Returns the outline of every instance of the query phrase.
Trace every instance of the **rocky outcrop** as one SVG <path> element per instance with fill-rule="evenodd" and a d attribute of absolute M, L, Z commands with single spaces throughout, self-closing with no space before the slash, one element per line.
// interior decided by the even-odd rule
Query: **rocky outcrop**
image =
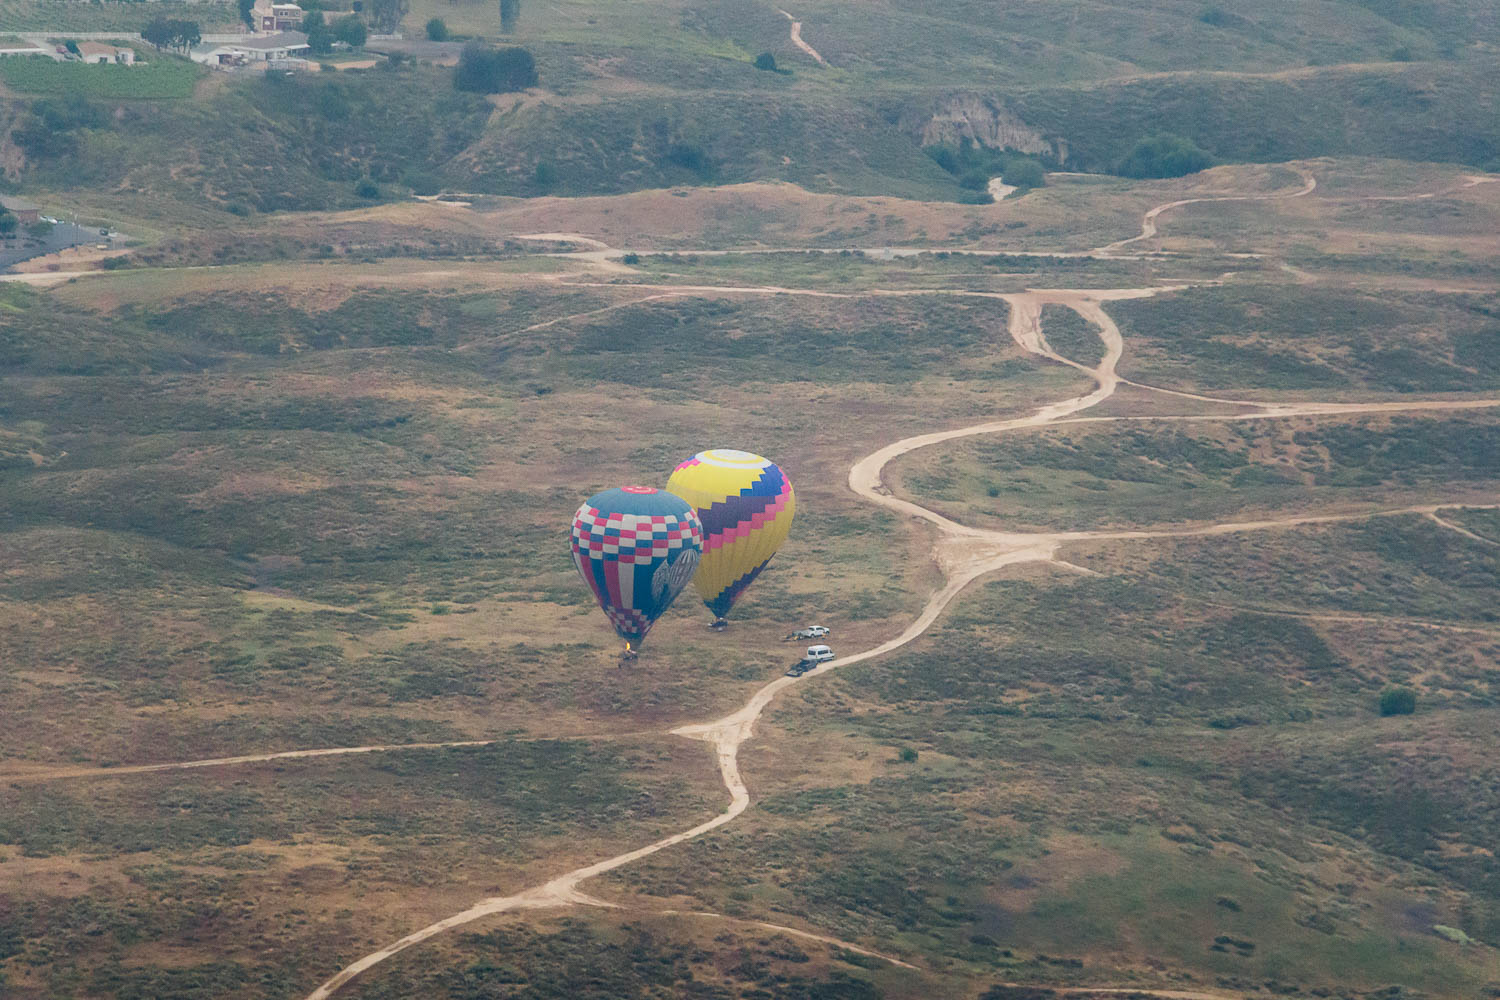
<path fill-rule="evenodd" d="M 945 97 L 923 109 L 913 109 L 902 116 L 899 127 L 915 136 L 923 146 L 945 143 L 957 144 L 965 138 L 978 145 L 1047 157 L 1064 164 L 1068 153 L 1066 140 L 1059 138 L 1050 139 L 1028 126 L 996 99 L 975 94 L 956 94 Z"/>

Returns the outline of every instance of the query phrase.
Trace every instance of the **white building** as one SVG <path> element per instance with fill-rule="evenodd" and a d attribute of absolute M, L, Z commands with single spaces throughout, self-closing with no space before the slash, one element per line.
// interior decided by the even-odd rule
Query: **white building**
<path fill-rule="evenodd" d="M 309 46 L 303 33 L 287 31 L 272 35 L 248 36 L 235 41 L 203 44 L 192 48 L 190 58 L 195 62 L 213 67 L 228 68 L 245 65 L 254 62 L 292 60 L 309 51 Z"/>
<path fill-rule="evenodd" d="M 105 43 L 90 41 L 78 43 L 79 55 L 83 62 L 97 64 L 121 64 L 128 65 L 134 63 L 136 53 L 130 48 L 113 46 Z"/>
<path fill-rule="evenodd" d="M 301 25 L 304 15 L 303 9 L 295 3 L 277 3 L 270 0 L 256 0 L 251 13 L 255 32 L 281 32 L 296 28 Z"/>

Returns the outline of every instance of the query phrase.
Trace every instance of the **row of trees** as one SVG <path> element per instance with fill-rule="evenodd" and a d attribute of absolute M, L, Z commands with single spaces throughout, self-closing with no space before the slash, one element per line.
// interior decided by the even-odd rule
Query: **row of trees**
<path fill-rule="evenodd" d="M 334 42 L 342 42 L 353 48 L 361 48 L 369 37 L 365 22 L 357 15 L 353 13 L 328 23 L 321 11 L 312 11 L 305 15 L 301 28 L 307 36 L 309 46 L 313 52 L 323 54 L 331 51 Z"/>
<path fill-rule="evenodd" d="M 169 48 L 184 52 L 201 41 L 201 31 L 197 21 L 157 17 L 147 24 L 141 32 L 142 39 L 151 44 L 158 50 Z"/>

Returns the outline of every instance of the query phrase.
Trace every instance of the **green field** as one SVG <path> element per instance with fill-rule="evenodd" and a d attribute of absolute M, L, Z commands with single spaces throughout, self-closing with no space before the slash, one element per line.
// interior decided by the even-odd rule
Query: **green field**
<path fill-rule="evenodd" d="M 152 0 L 150 4 L 127 0 L 0 0 L 0 24 L 7 30 L 34 32 L 44 31 L 71 32 L 111 31 L 125 29 L 137 31 L 155 17 L 197 20 L 204 32 L 234 30 L 239 21 L 235 4 L 225 0 Z"/>
<path fill-rule="evenodd" d="M 156 99 L 185 98 L 191 96 L 196 82 L 206 72 L 186 60 L 154 55 L 150 60 L 131 65 L 94 65 L 77 62 L 59 62 L 39 57 L 6 59 L 0 62 L 0 81 L 14 90 L 25 93 L 89 99 Z"/>

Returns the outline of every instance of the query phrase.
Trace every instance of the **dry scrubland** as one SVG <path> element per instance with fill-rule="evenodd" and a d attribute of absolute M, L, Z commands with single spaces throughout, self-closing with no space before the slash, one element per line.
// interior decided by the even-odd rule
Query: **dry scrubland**
<path fill-rule="evenodd" d="M 1124 339 L 1118 391 L 1064 423 L 955 440 L 901 456 L 884 473 L 888 490 L 978 531 L 1105 532 L 979 580 L 911 645 L 792 688 L 763 715 L 739 759 L 752 803 L 732 824 L 581 885 L 620 909 L 577 906 L 485 918 L 397 954 L 340 990 L 347 998 L 717 998 L 1041 1000 L 1099 986 L 1217 997 L 1453 998 L 1500 995 L 1500 819 L 1494 770 L 1500 650 L 1500 430 L 1495 409 L 1433 410 L 1417 404 L 1500 398 L 1500 133 L 1492 3 L 1141 4 L 811 0 L 788 8 L 828 66 L 794 47 L 779 4 L 525 0 L 513 40 L 535 52 L 543 86 L 520 97 L 456 94 L 438 65 L 232 81 L 171 60 L 126 92 L 17 65 L 1 105 L 0 167 L 15 190 L 135 238 L 121 269 L 69 279 L 64 261 L 32 262 L 35 284 L 0 283 L 0 993 L 24 999 L 300 1000 L 347 964 L 431 922 L 696 825 L 725 808 L 713 754 L 666 731 L 731 713 L 788 664 L 790 627 L 820 619 L 844 656 L 897 636 L 942 582 L 931 524 L 856 497 L 849 466 L 898 438 L 1018 416 L 1095 389 L 1087 369 L 1113 361 L 1089 300 L 1054 294 L 1030 351 L 1013 340 L 1011 295 L 1029 288 L 1158 291 L 1102 306 Z M 690 597 L 665 618 L 630 671 L 568 562 L 561 529 L 581 497 L 622 480 L 661 482 L 675 461 L 711 443 L 754 447 L 783 462 L 802 499 L 794 536 L 722 637 Z M 962 116 L 1070 169 L 1112 170 L 1140 136 L 1170 127 L 1227 164 L 1173 181 L 1055 172 L 1044 187 L 986 206 L 920 147 L 960 135 Z M 159 13 L 229 27 L 234 5 L 0 1 L 0 31 L 128 29 Z M 455 32 L 497 37 L 494 0 L 412 0 L 408 35 L 437 15 Z M 1310 514 L 1347 519 L 1217 535 L 1120 539 L 1118 534 Z M 315 748 L 365 751 L 153 771 L 150 765 Z M 1382 690 L 1415 691 L 1415 715 L 1379 715 Z M 1297 415 L 1252 419 L 1256 402 L 1299 403 Z M 1330 400 L 1386 409 L 1307 413 Z M 789 74 L 753 69 L 766 50 Z"/>
<path fill-rule="evenodd" d="M 730 712 L 790 659 L 779 635 L 805 620 L 826 620 L 846 653 L 899 633 L 940 580 L 926 526 L 861 502 L 845 485 L 850 463 L 896 438 L 1013 415 L 1090 390 L 1092 379 L 1015 344 L 1002 294 L 1027 287 L 1183 287 L 1105 306 L 1125 338 L 1121 374 L 1158 389 L 1267 401 L 1397 403 L 1496 396 L 1494 292 L 1481 291 L 1499 185 L 1467 184 L 1464 171 L 1321 161 L 1140 184 L 1067 182 L 992 208 L 853 199 L 759 186 L 591 199 L 385 207 L 245 224 L 241 242 L 190 228 L 134 254 L 141 266 L 42 289 L 3 285 L 0 430 L 0 951 L 15 996 L 301 997 L 344 964 L 435 919 L 696 824 L 723 807 L 711 756 L 665 730 Z M 895 654 L 805 682 L 773 707 L 740 758 L 754 804 L 731 826 L 584 885 L 624 908 L 491 918 L 402 953 L 346 987 L 348 997 L 810 997 L 1029 996 L 995 984 L 1205 989 L 1222 993 L 1471 996 L 1500 980 L 1493 755 L 1500 557 L 1494 411 L 1407 411 L 1239 420 L 1251 407 L 1128 387 L 1075 422 L 919 449 L 889 467 L 890 488 L 964 524 L 1010 531 L 1157 528 L 1336 511 L 1350 521 L 1221 536 L 1069 542 L 1062 566 L 1019 566 L 973 586 L 927 634 Z M 636 668 L 615 669 L 615 644 L 574 579 L 559 532 L 578 498 L 617 480 L 661 481 L 674 462 L 706 442 L 747 443 L 784 461 L 803 501 L 793 539 L 722 637 L 689 598 L 660 624 Z M 1440 205 L 1451 198 L 1451 243 L 1397 274 L 1407 237 L 1389 224 L 1390 205 Z M 1160 233 L 1107 258 L 1006 255 L 998 250 L 1080 250 L 1132 236 L 1149 205 L 1244 192 L 1274 199 L 1184 206 L 1159 217 Z M 1063 304 L 1040 315 L 1049 349 L 1089 368 L 1106 356 L 1097 328 Z M 137 773 L 129 767 L 281 750 L 463 742 L 482 743 Z M 1375 701 L 1393 683 L 1418 692 L 1417 715 L 1380 718 Z M 1051 244 L 1044 233 L 1081 211 L 1099 227 Z M 784 197 L 754 233 L 714 227 Z M 905 960 L 913 969 L 795 934 L 809 932 Z M 879 247 L 911 244 L 934 253 L 884 260 Z M 1317 192 L 1294 200 L 1300 171 L 1318 177 Z M 1436 514 L 1364 516 L 1440 503 Z"/>

